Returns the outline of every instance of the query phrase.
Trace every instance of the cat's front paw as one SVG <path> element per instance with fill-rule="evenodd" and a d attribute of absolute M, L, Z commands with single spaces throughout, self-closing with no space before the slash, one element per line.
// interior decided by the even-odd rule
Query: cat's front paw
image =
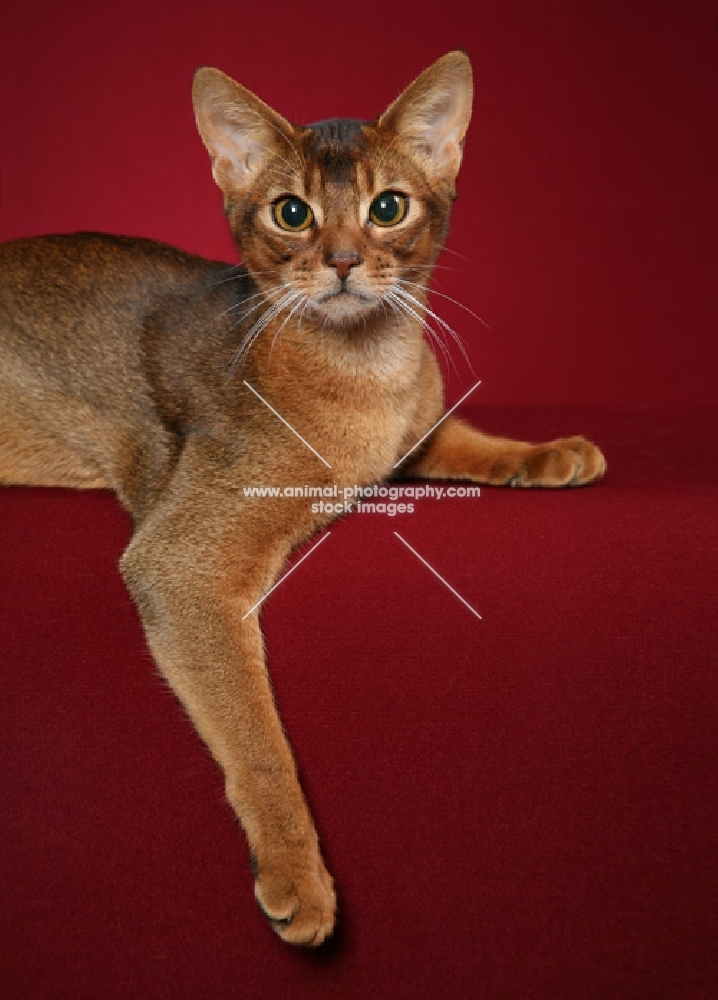
<path fill-rule="evenodd" d="M 542 444 L 529 446 L 516 454 L 502 455 L 493 465 L 491 471 L 491 483 L 524 487 L 556 487 L 585 485 L 600 479 L 606 471 L 606 461 L 600 449 L 580 435 L 568 438 L 563 438 Z"/>
<path fill-rule="evenodd" d="M 261 863 L 254 861 L 255 881 L 255 896 L 261 909 L 278 935 L 288 943 L 315 947 L 321 945 L 333 932 L 336 915 L 336 897 L 332 880 L 318 852 L 309 859 L 264 858 Z"/>

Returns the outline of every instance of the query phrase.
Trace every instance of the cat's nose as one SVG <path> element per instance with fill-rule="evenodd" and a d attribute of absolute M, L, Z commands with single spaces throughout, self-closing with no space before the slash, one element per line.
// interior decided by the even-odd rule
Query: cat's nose
<path fill-rule="evenodd" d="M 326 259 L 326 263 L 330 266 L 335 268 L 338 276 L 341 280 L 345 280 L 348 276 L 351 268 L 361 263 L 361 260 L 358 254 L 353 252 L 340 252 L 329 254 Z"/>

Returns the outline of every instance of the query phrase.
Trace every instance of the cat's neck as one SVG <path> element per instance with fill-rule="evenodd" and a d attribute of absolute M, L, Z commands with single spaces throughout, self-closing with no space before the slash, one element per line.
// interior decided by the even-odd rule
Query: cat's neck
<path fill-rule="evenodd" d="M 335 481 L 371 483 L 389 474 L 415 416 L 428 357 L 420 322 L 389 313 L 361 330 L 341 331 L 303 321 L 301 325 L 289 321 L 273 345 L 273 334 L 259 340 L 248 363 L 247 383 L 270 406 L 281 406 L 281 419 L 300 432 L 331 467 L 331 473 L 319 464 L 312 474 L 333 476 Z"/>
<path fill-rule="evenodd" d="M 410 390 L 415 384 L 419 371 L 423 346 L 423 332 L 421 324 L 415 319 L 388 310 L 386 314 L 382 311 L 366 321 L 347 328 L 330 327 L 318 320 L 305 316 L 300 320 L 291 320 L 280 330 L 281 322 L 273 323 L 274 329 L 267 329 L 253 350 L 253 365 L 260 379 L 272 381 L 281 373 L 285 375 L 290 372 L 295 381 L 310 384 L 320 394 L 354 396 L 372 392 Z"/>

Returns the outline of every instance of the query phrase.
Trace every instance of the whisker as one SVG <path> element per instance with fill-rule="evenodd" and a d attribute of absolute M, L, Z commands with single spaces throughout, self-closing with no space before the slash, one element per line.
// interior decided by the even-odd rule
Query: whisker
<path fill-rule="evenodd" d="M 229 276 L 210 283 L 209 288 L 220 284 L 245 278 L 249 278 L 251 279 L 258 275 L 275 274 L 277 273 L 277 269 L 273 269 L 265 271 L 250 271 L 242 264 L 243 269 L 242 273 Z"/>
<path fill-rule="evenodd" d="M 243 298 L 238 302 L 234 304 L 226 310 L 220 316 L 224 315 L 231 312 L 240 310 L 250 302 L 258 298 L 264 298 L 267 294 L 271 294 L 272 290 L 267 291 L 263 290 L 258 292 L 250 296 Z M 247 315 L 249 313 L 245 313 L 240 316 L 240 321 L 243 317 L 243 315 Z M 280 288 L 284 286 L 277 286 Z"/>
<path fill-rule="evenodd" d="M 410 265 L 406 265 L 406 270 L 410 272 L 412 271 L 425 270 L 431 271 L 436 270 L 449 270 L 458 273 L 464 273 L 462 274 L 470 273 L 465 270 L 454 267 L 450 267 L 446 265 L 432 264 L 421 265 L 419 264 L 414 264 Z"/>
<path fill-rule="evenodd" d="M 270 362 L 275 343 L 279 337 L 281 344 L 281 333 L 289 321 L 296 310 L 301 306 L 303 301 L 307 299 L 305 293 L 298 293 L 298 301 L 294 304 L 275 334 L 270 345 L 269 360 Z"/>
<path fill-rule="evenodd" d="M 310 297 L 305 295 L 305 302 L 301 312 L 298 320 L 297 329 L 300 330 L 301 328 L 302 320 L 305 312 L 307 308 L 311 303 Z"/>
<path fill-rule="evenodd" d="M 299 293 L 292 291 L 284 293 L 277 301 L 270 305 L 268 309 L 257 319 L 247 334 L 245 339 L 251 338 L 256 339 L 256 335 L 263 329 L 272 318 L 280 312 L 288 302 L 293 300 Z"/>
<path fill-rule="evenodd" d="M 231 333 L 250 315 L 267 303 L 267 309 L 259 318 L 255 323 L 260 322 L 264 316 L 276 303 L 267 302 L 267 298 L 261 298 L 259 302 L 239 316 L 237 320 L 228 332 Z M 244 350 L 255 327 L 253 326 L 244 336 L 242 341 L 235 355 L 235 361 Z M 273 295 L 285 288 L 289 287 L 290 282 L 285 285 L 277 287 L 277 289 L 269 290 L 268 295 Z"/>
<path fill-rule="evenodd" d="M 452 297 L 433 288 L 429 290 L 429 294 L 436 295 L 454 303 L 472 316 L 484 325 L 487 329 L 491 329 L 489 325 L 479 316 L 469 308 L 459 301 Z M 411 282 L 406 279 L 396 278 L 395 280 L 402 284 L 407 284 L 419 288 L 425 288 L 420 284 L 415 282 Z"/>
<path fill-rule="evenodd" d="M 448 323 L 414 295 L 403 288 L 394 288 L 395 293 L 411 302 L 417 307 L 422 309 L 444 328 L 460 345 L 463 344 L 463 339 Z"/>
<path fill-rule="evenodd" d="M 249 302 L 257 298 L 264 299 L 265 297 L 290 286 L 292 283 L 290 282 L 265 291 L 261 291 L 251 296 L 246 297 L 239 302 L 234 304 L 214 318 L 207 326 L 228 314 L 241 309 Z M 236 322 L 229 332 L 233 330 L 249 315 L 262 305 L 262 300 L 251 308 L 240 314 Z"/>
<path fill-rule="evenodd" d="M 222 269 L 221 273 L 227 273 L 230 271 L 239 269 L 243 267 L 243 263 L 240 262 L 234 265 L 229 265 L 225 268 Z"/>
<path fill-rule="evenodd" d="M 403 288 L 399 287 L 392 290 L 401 298 L 407 299 L 423 310 L 429 315 L 452 337 L 459 347 L 466 362 L 470 370 L 475 374 L 461 337 L 456 332 L 449 324 L 414 296 Z"/>
<path fill-rule="evenodd" d="M 236 352 L 229 367 L 228 378 L 234 375 L 239 364 L 244 361 L 256 340 L 269 323 L 291 302 L 303 293 L 295 291 L 290 291 L 284 293 L 277 302 L 269 306 L 249 330 L 240 346 Z"/>
<path fill-rule="evenodd" d="M 290 286 L 293 282 L 288 282 L 265 290 L 261 290 L 250 296 L 244 298 L 232 308 L 238 308 L 255 299 L 261 297 L 265 297 Z"/>
<path fill-rule="evenodd" d="M 397 290 L 386 292 L 387 300 L 390 304 L 394 303 L 404 312 L 418 321 L 441 350 L 446 361 L 453 367 L 456 374 L 458 375 L 458 371 L 452 357 L 448 351 L 447 347 L 441 338 L 425 319 L 420 316 L 411 306 L 400 298 L 396 293 Z"/>
<path fill-rule="evenodd" d="M 462 254 L 458 253 L 458 252 L 440 244 L 434 244 L 434 246 L 440 248 L 441 252 L 445 252 L 450 253 L 460 258 L 469 263 L 473 263 L 471 259 Z"/>
<path fill-rule="evenodd" d="M 473 371 L 470 361 L 461 339 L 452 328 L 439 317 L 420 302 L 419 300 L 412 296 L 403 289 L 395 288 L 393 292 L 403 303 L 404 307 L 420 322 L 433 332 L 438 337 L 438 332 L 431 327 L 426 318 L 416 311 L 406 300 L 407 298 L 414 302 L 418 308 L 431 315 L 433 319 L 437 321 L 441 329 L 449 333 L 457 344 L 469 368 Z M 452 358 L 451 362 L 457 375 L 458 372 Z M 439 340 L 443 343 L 442 337 Z"/>

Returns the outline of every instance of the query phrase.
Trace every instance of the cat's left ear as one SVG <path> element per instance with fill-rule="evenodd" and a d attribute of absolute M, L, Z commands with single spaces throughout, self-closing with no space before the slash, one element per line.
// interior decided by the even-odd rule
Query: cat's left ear
<path fill-rule="evenodd" d="M 472 71 L 468 56 L 459 49 L 446 54 L 424 71 L 390 106 L 377 122 L 378 126 L 393 131 L 407 144 L 432 179 L 449 185 L 451 191 L 461 163 L 464 138 L 470 121 L 473 95 Z"/>

